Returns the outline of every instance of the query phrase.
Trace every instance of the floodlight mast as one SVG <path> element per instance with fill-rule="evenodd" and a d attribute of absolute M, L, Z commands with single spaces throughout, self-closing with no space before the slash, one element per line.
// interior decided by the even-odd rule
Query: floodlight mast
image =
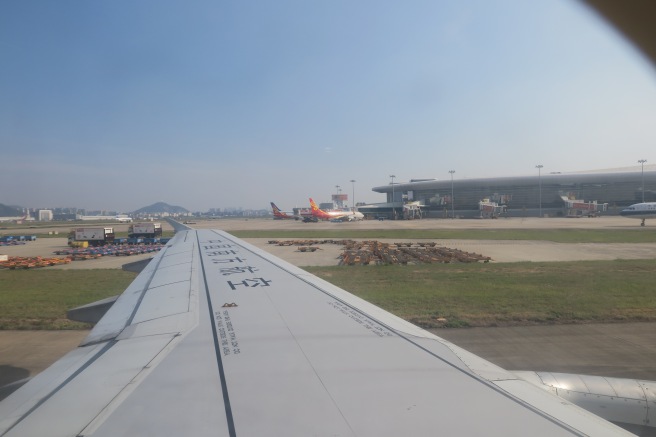
<path fill-rule="evenodd" d="M 449 172 L 451 176 L 451 200 L 452 218 L 455 218 L 454 207 L 454 188 L 453 175 L 455 172 L 455 170 L 449 170 Z"/>
<path fill-rule="evenodd" d="M 646 202 L 645 201 L 644 192 L 644 163 L 648 161 L 645 159 L 641 159 L 637 162 L 641 164 L 641 171 L 642 187 L 641 191 L 642 197 L 642 203 Z"/>
<path fill-rule="evenodd" d="M 392 188 L 392 197 L 391 201 L 393 214 L 393 219 L 396 219 L 396 212 L 394 204 L 394 181 L 395 175 L 390 175 Z"/>
<path fill-rule="evenodd" d="M 543 165 L 539 164 L 535 166 L 538 170 L 539 174 L 539 217 L 542 217 L 542 194 L 541 175 L 541 170 L 543 167 Z"/>

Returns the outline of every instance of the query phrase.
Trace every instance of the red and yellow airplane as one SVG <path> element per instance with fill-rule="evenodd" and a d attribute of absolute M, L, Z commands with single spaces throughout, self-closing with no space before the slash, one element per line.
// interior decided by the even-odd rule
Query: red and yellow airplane
<path fill-rule="evenodd" d="M 324 220 L 337 220 L 344 219 L 349 221 L 362 220 L 365 216 L 361 213 L 356 211 L 344 210 L 325 211 L 319 208 L 312 198 L 309 199 L 311 207 L 312 216 Z"/>
<path fill-rule="evenodd" d="M 291 213 L 285 212 L 281 210 L 272 202 L 270 202 L 275 220 L 292 219 L 299 220 L 299 217 L 296 216 Z"/>

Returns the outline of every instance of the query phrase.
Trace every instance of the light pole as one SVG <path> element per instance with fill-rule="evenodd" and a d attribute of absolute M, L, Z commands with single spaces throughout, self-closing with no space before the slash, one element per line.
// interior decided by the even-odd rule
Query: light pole
<path fill-rule="evenodd" d="M 542 217 L 542 197 L 541 178 L 541 170 L 544 166 L 540 164 L 535 166 L 538 170 L 539 174 L 539 217 Z"/>
<path fill-rule="evenodd" d="M 642 189 L 642 203 L 646 202 L 645 201 L 644 194 L 644 163 L 648 161 L 645 159 L 641 159 L 637 162 L 641 164 L 641 169 Z"/>
<path fill-rule="evenodd" d="M 356 212 L 355 211 L 355 200 L 354 189 L 354 185 L 356 181 L 356 180 L 353 179 L 349 181 L 352 183 L 352 211 Z"/>
<path fill-rule="evenodd" d="M 449 172 L 451 176 L 451 183 L 452 193 L 451 200 L 452 214 L 452 218 L 455 218 L 454 207 L 454 188 L 453 175 L 455 172 L 455 170 L 449 170 Z"/>
<path fill-rule="evenodd" d="M 393 217 L 395 220 L 396 216 L 396 213 L 394 205 L 394 178 L 397 176 L 393 175 L 390 175 L 392 188 L 392 205 Z"/>

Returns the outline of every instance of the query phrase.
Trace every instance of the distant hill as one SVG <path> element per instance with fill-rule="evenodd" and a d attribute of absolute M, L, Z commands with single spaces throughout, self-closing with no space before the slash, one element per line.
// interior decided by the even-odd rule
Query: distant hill
<path fill-rule="evenodd" d="M 5 204 L 0 204 L 0 217 L 19 217 L 23 216 L 23 211 L 17 207 L 4 205 Z"/>
<path fill-rule="evenodd" d="M 190 212 L 183 207 L 170 205 L 166 203 L 162 202 L 157 202 L 157 203 L 144 207 L 133 212 L 133 214 L 156 214 L 161 213 L 178 214 L 182 214 Z"/>

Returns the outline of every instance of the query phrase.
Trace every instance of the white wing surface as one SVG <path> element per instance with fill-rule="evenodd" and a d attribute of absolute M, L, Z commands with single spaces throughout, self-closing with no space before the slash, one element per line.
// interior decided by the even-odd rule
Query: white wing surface
<path fill-rule="evenodd" d="M 624 435 L 625 431 L 520 379 L 506 371 L 226 233 L 207 230 L 180 231 L 135 280 L 80 346 L 0 403 L 0 436 L 180 436 L 354 436 L 495 435 L 503 436 Z"/>

